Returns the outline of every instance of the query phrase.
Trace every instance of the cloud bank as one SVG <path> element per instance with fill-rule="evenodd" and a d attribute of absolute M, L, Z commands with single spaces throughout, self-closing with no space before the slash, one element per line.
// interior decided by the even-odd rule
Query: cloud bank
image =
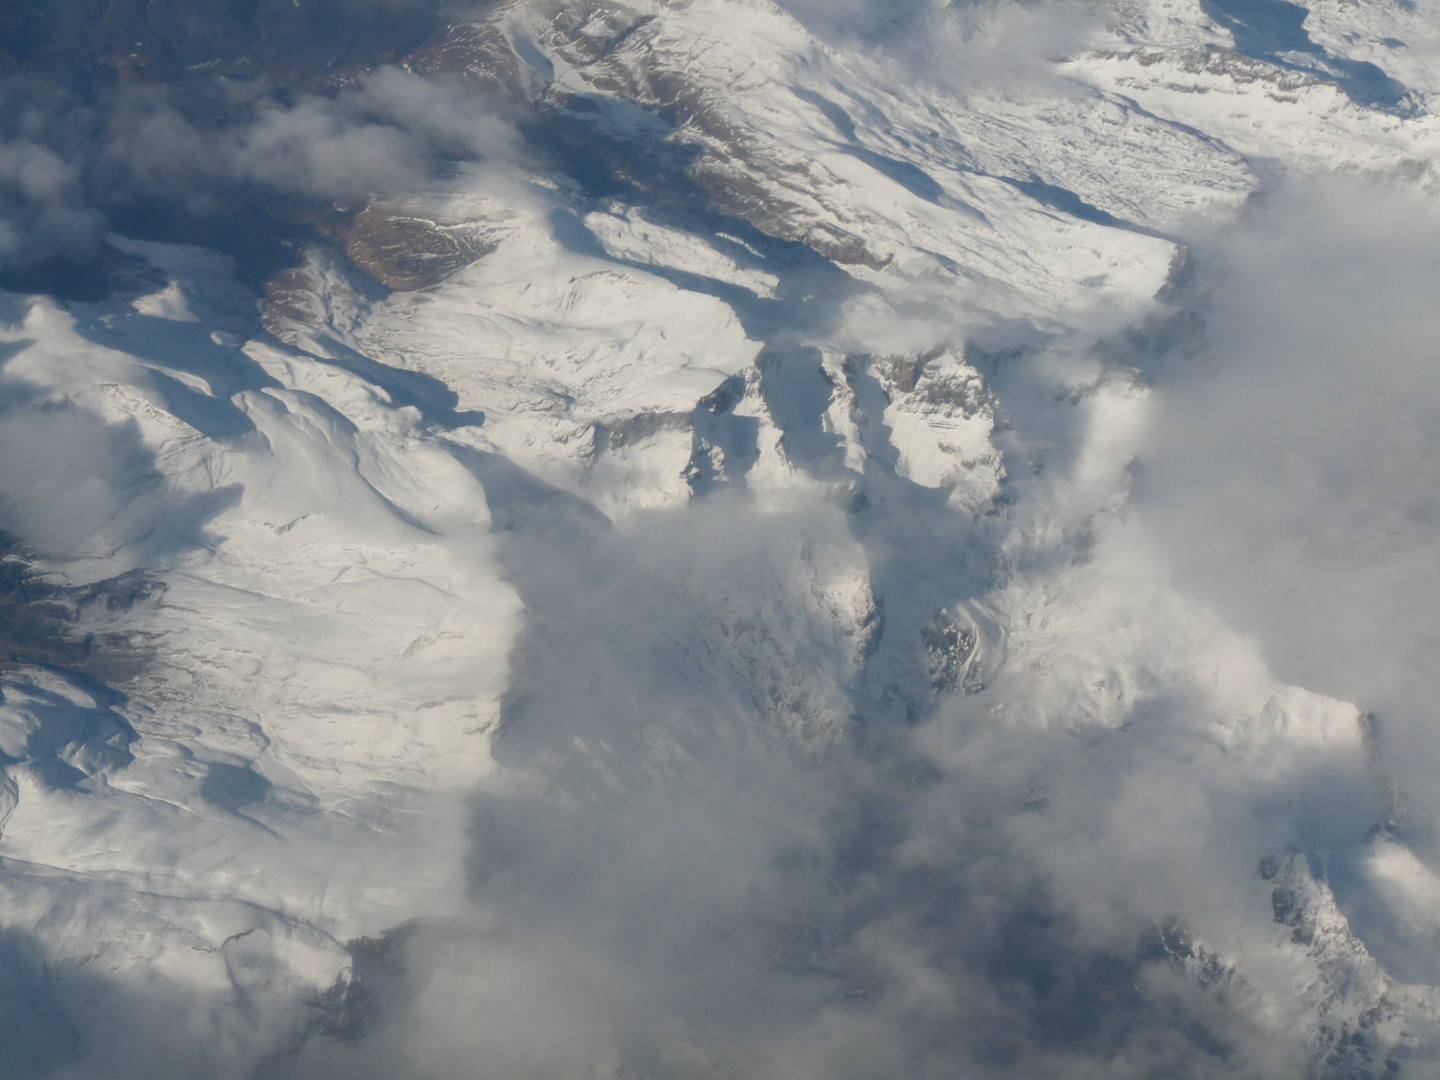
<path fill-rule="evenodd" d="M 1164 404 L 1154 443 L 1141 454 L 1145 469 L 1137 506 L 1174 567 L 1179 582 L 1256 640 L 1269 663 L 1286 679 L 1359 704 L 1376 714 L 1379 766 L 1399 783 L 1398 832 L 1430 867 L 1440 863 L 1435 831 L 1437 742 L 1433 698 L 1440 627 L 1434 615 L 1440 582 L 1434 567 L 1439 401 L 1433 376 L 1440 323 L 1432 299 L 1440 284 L 1439 223 L 1430 200 L 1382 185 L 1338 181 L 1282 184 L 1231 230 L 1199 244 L 1212 297 L 1206 332 L 1212 348 L 1191 371 L 1169 370 L 1157 380 Z M 1380 938 L 1398 931 L 1370 924 Z"/>

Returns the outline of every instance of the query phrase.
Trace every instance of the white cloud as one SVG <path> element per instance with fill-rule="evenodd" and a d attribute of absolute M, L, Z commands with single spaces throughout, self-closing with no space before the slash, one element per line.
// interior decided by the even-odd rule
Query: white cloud
<path fill-rule="evenodd" d="M 1182 583 L 1258 639 L 1270 664 L 1286 679 L 1359 703 L 1379 714 L 1383 765 L 1400 779 L 1417 812 L 1409 826 L 1434 861 L 1440 850 L 1428 821 L 1440 805 L 1433 778 L 1440 761 L 1432 695 L 1440 647 L 1440 574 L 1435 561 L 1435 531 L 1440 522 L 1440 383 L 1435 376 L 1440 338 L 1440 219 L 1430 201 L 1374 183 L 1283 184 L 1232 229 L 1196 245 L 1211 297 L 1206 313 L 1209 355 L 1184 369 L 1171 367 L 1157 377 L 1163 410 L 1142 460 L 1145 470 L 1139 507 L 1173 561 Z"/>

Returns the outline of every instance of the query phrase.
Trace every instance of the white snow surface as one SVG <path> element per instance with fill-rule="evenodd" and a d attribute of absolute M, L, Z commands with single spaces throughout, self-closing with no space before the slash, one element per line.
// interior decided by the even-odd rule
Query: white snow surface
<path fill-rule="evenodd" d="M 1440 878 L 1428 852 L 1407 846 L 1366 706 L 1286 684 L 1253 636 L 1174 581 L 1166 555 L 1130 505 L 1137 464 L 1166 391 L 1151 374 L 1204 355 L 1181 243 L 1231 227 L 1275 183 L 1340 175 L 1435 207 L 1440 9 L 1428 2 L 1317 3 L 1303 25 L 1318 50 L 1255 57 L 1199 2 L 1129 0 L 1065 16 L 1064 47 L 1021 48 L 1039 14 L 997 7 L 964 30 L 939 6 L 878 42 L 763 0 L 517 0 L 490 10 L 535 101 L 563 107 L 619 146 L 659 142 L 688 154 L 687 182 L 720 200 L 707 217 L 595 194 L 540 160 L 486 162 L 406 199 L 406 212 L 438 222 L 486 222 L 495 249 L 432 287 L 386 294 L 329 249 L 306 251 L 287 305 L 267 307 L 214 252 L 114 238 L 160 271 L 164 286 L 94 304 L 0 296 L 0 497 L 5 523 L 55 585 L 145 584 L 130 600 L 82 605 L 82 625 L 136 661 L 113 680 L 24 664 L 0 673 L 0 899 L 3 1024 L 27 1032 L 20 1076 L 1139 1076 L 1432 1075 L 1440 1056 Z M 1141 995 L 1188 995 L 1219 1016 L 1229 1064 L 1083 1047 L 1008 1059 L 921 1046 L 926 1025 L 985 1024 L 923 927 L 943 917 L 900 893 L 965 865 L 956 895 L 1025 876 L 957 853 L 998 814 L 1006 863 L 1042 881 L 1088 948 L 1118 949 L 1144 927 L 1185 926 Z M 868 757 L 891 747 L 925 773 L 883 870 L 835 855 L 847 798 L 889 790 Z M 1376 65 L 1409 92 L 1393 104 L 1359 102 L 1333 59 Z M 809 945 L 776 945 L 775 927 L 808 926 Z M 1351 868 L 1342 897 L 1321 869 L 1330 858 Z M 958 915 L 943 933 L 983 933 Z"/>

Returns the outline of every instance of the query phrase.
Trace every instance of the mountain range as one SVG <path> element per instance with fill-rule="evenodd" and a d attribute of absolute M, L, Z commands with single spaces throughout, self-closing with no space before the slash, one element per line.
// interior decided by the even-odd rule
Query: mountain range
<path fill-rule="evenodd" d="M 0 15 L 0 864 L 0 1060 L 11 1077 L 1140 1078 L 1427 1077 L 1440 1059 L 1440 742 L 1434 734 L 1434 331 L 1440 8 L 1424 0 L 1107 0 L 1093 3 L 747 0 L 14 0 Z"/>

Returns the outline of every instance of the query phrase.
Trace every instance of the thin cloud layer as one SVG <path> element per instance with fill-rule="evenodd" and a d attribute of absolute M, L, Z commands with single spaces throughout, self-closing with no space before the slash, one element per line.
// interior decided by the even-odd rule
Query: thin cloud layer
<path fill-rule="evenodd" d="M 298 199 L 293 218 L 360 209 L 375 194 L 399 195 L 434 188 L 457 162 L 516 158 L 520 143 L 513 125 L 463 82 L 424 78 L 388 66 L 356 79 L 352 87 L 329 95 L 285 93 L 264 80 L 214 84 L 201 90 L 196 103 L 165 84 L 123 88 L 91 108 L 31 80 L 11 79 L 5 91 L 13 110 L 7 130 L 0 130 L 0 263 L 22 286 L 25 269 L 57 258 L 81 265 L 103 255 L 105 233 L 128 223 L 179 214 L 216 218 L 231 213 L 256 214 L 269 200 Z"/>
<path fill-rule="evenodd" d="M 955 88 L 1029 84 L 1057 91 L 1061 85 L 1051 70 L 1051 61 L 1076 49 L 1089 33 L 1104 25 L 1099 12 L 1085 4 L 1059 0 L 1033 5 L 997 0 L 962 2 L 948 0 L 777 0 L 778 5 L 820 40 L 863 51 L 905 70 L 908 76 Z"/>
<path fill-rule="evenodd" d="M 327 202 L 354 203 L 376 193 L 402 194 L 433 182 L 440 161 L 511 155 L 515 150 L 515 132 L 465 85 L 424 78 L 384 67 L 336 96 L 304 95 L 281 102 L 264 94 L 265 87 L 244 88 L 240 101 L 249 117 L 211 132 L 195 126 L 163 97 L 134 100 L 115 113 L 101 162 L 119 167 L 143 191 L 165 193 L 181 198 L 252 184 L 267 191 Z"/>

